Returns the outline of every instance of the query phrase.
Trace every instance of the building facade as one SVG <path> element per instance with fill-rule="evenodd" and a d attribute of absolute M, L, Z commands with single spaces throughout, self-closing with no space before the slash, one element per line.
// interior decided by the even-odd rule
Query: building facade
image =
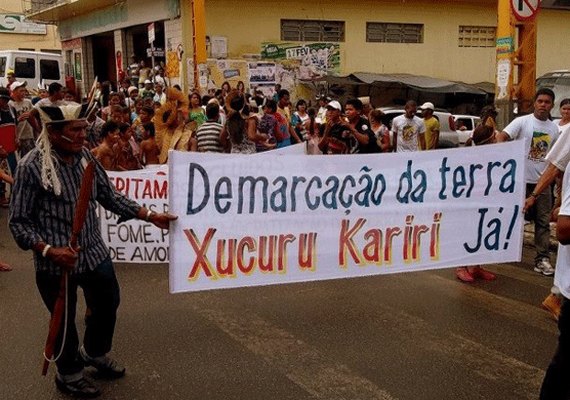
<path fill-rule="evenodd" d="M 22 50 L 35 51 L 60 52 L 61 48 L 59 37 L 56 30 L 56 26 L 43 23 L 36 23 L 26 20 L 23 10 L 23 4 L 21 0 L 3 0 L 0 9 L 0 50 Z"/>
<path fill-rule="evenodd" d="M 220 56 L 220 45 L 228 60 L 243 60 L 245 56 L 253 60 L 260 60 L 263 46 L 286 43 L 330 43 L 341 75 L 356 72 L 387 73 L 407 73 L 470 83 L 495 81 L 495 38 L 497 23 L 497 0 L 441 0 L 437 1 L 415 0 L 364 0 L 357 2 L 350 0 L 317 0 L 309 2 L 294 0 L 285 3 L 273 0 L 203 0 L 206 8 L 206 33 L 210 39 L 209 56 Z M 115 81 L 128 66 L 132 55 L 149 63 L 164 64 L 172 84 L 180 84 L 186 90 L 193 85 L 193 56 L 192 1 L 166 0 L 74 0 L 50 1 L 50 7 L 43 6 L 44 0 L 31 0 L 27 14 L 39 20 L 57 21 L 60 37 L 67 62 L 75 66 L 73 74 L 86 88 L 95 75 L 101 80 Z M 545 0 L 541 11 L 538 17 L 538 42 L 537 75 L 556 69 L 570 68 L 570 53 L 566 51 L 564 37 L 570 33 L 570 10 L 556 8 L 557 0 Z M 244 73 L 240 80 L 246 80 L 250 77 Z"/>

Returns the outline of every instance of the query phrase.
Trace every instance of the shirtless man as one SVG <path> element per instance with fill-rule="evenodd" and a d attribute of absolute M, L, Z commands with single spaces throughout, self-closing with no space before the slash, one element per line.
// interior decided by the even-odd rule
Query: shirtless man
<path fill-rule="evenodd" d="M 149 165 L 160 164 L 159 159 L 160 150 L 159 149 L 155 139 L 155 128 L 152 122 L 143 125 L 144 132 L 143 135 L 143 140 L 140 145 L 141 149 L 141 159 L 140 161 L 142 165 Z"/>
<path fill-rule="evenodd" d="M 123 124 L 119 127 L 120 135 L 119 140 L 115 147 L 115 151 L 117 155 L 117 166 L 119 171 L 125 171 L 141 169 L 142 167 L 139 161 L 140 148 L 133 138 L 133 132 L 131 127 L 127 124 Z"/>
<path fill-rule="evenodd" d="M 102 140 L 101 144 L 92 150 L 92 153 L 101 164 L 105 170 L 113 171 L 117 171 L 117 155 L 115 147 L 119 140 L 119 125 L 113 121 L 108 121 L 101 128 L 100 136 Z"/>

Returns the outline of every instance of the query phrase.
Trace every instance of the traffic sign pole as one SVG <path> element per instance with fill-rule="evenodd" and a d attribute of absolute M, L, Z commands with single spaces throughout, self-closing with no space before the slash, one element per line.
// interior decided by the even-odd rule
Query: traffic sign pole
<path fill-rule="evenodd" d="M 497 120 L 497 124 L 501 130 L 513 119 L 513 78 L 515 41 L 515 27 L 513 13 L 511 7 L 511 0 L 498 0 L 498 23 L 497 32 L 496 55 L 495 103 L 498 111 Z"/>
<path fill-rule="evenodd" d="M 514 15 L 517 20 L 522 21 L 533 20 L 538 12 L 541 0 L 511 0 L 511 7 Z"/>

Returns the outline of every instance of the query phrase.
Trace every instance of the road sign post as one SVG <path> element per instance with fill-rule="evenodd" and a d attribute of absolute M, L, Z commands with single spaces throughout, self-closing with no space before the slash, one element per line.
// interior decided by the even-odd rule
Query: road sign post
<path fill-rule="evenodd" d="M 155 26 L 154 22 L 150 23 L 147 27 L 148 31 L 148 36 L 149 44 L 151 52 L 151 64 L 153 72 L 154 73 L 155 62 L 154 53 L 154 42 L 156 38 L 155 35 Z"/>
<path fill-rule="evenodd" d="M 540 4 L 540 0 L 511 0 L 511 7 L 514 15 L 517 20 L 522 21 L 533 19 L 536 15 L 538 11 Z"/>

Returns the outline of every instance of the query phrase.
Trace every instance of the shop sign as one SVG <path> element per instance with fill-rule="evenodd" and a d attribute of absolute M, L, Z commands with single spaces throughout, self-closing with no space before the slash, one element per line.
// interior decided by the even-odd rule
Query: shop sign
<path fill-rule="evenodd" d="M 150 49 L 152 48 L 148 48 L 146 49 L 147 57 L 165 57 L 165 52 L 163 48 L 156 48 Z"/>
<path fill-rule="evenodd" d="M 44 24 L 40 24 L 32 22 L 27 21 L 24 15 L 18 14 L 0 14 L 0 33 L 27 34 L 32 34 L 43 35 L 47 34 L 47 26 Z"/>

